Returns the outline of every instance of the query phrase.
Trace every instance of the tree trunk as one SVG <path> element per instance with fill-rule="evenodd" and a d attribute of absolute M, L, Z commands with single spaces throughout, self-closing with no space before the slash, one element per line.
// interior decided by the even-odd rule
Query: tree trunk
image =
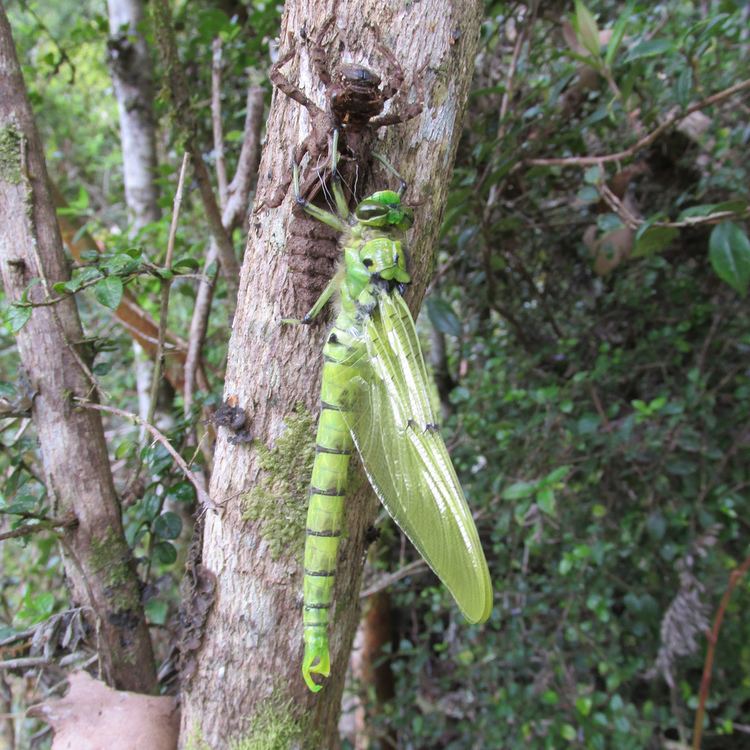
<path fill-rule="evenodd" d="M 302 458 L 314 442 L 311 416 L 318 412 L 320 364 L 326 326 L 284 327 L 279 319 L 299 310 L 298 299 L 310 292 L 298 278 L 292 285 L 285 239 L 293 205 L 290 195 L 279 208 L 254 212 L 240 283 L 240 295 L 230 345 L 224 398 L 234 401 L 248 413 L 255 443 L 231 444 L 225 429 L 220 430 L 210 496 L 222 509 L 206 516 L 203 562 L 217 577 L 217 599 L 207 622 L 195 675 L 184 688 L 182 746 L 226 747 L 232 739 L 274 738 L 278 747 L 335 748 L 338 744 L 337 725 L 347 661 L 360 613 L 358 598 L 368 530 L 375 518 L 376 504 L 364 481 L 347 501 L 347 531 L 340 549 L 331 639 L 332 671 L 323 691 L 314 696 L 307 691 L 300 674 L 302 651 L 301 594 L 307 475 Z M 337 7 L 339 38 L 352 59 L 384 74 L 384 60 L 374 48 L 374 28 L 403 66 L 408 87 L 418 74 L 425 83 L 425 110 L 414 121 L 385 129 L 377 148 L 409 181 L 406 202 L 415 206 L 416 223 L 409 236 L 414 282 L 407 296 L 413 309 L 418 308 L 429 273 L 444 207 L 477 47 L 481 8 L 477 1 L 431 0 L 396 6 L 376 0 L 339 0 Z M 276 91 L 269 119 L 257 195 L 270 195 L 288 172 L 292 150 L 305 136 L 309 120 L 298 104 Z M 302 30 L 312 39 L 332 11 L 332 3 L 319 0 L 288 0 L 282 22 L 282 48 L 293 42 L 298 48 L 299 73 L 294 63 L 288 76 L 322 105 L 324 90 L 311 71 L 308 48 L 299 40 Z M 381 170 L 377 180 L 359 188 L 396 186 Z"/>
<path fill-rule="evenodd" d="M 159 220 L 158 193 L 155 181 L 156 158 L 155 121 L 153 110 L 152 68 L 147 46 L 140 29 L 143 22 L 143 9 L 141 0 L 108 0 L 110 35 L 108 42 L 109 63 L 119 110 L 125 193 L 132 228 L 135 232 L 146 224 Z"/>
<path fill-rule="evenodd" d="M 48 497 L 52 515 L 73 522 L 60 531 L 66 575 L 74 601 L 91 607 L 95 617 L 105 678 L 111 685 L 135 691 L 152 692 L 156 683 L 151 645 L 141 603 L 139 585 L 130 550 L 124 538 L 100 417 L 95 413 L 75 409 L 73 397 L 86 398 L 93 389 L 79 344 L 84 337 L 74 300 L 70 298 L 54 306 L 35 307 L 29 320 L 16 336 L 22 364 L 34 390 L 33 413 L 43 460 Z M 17 302 L 33 278 L 43 280 L 29 291 L 31 301 L 42 302 L 54 283 L 69 279 L 40 141 L 31 112 L 5 11 L 0 7 L 0 211 L 4 224 L 0 239 L 0 262 L 7 300 Z"/>
<path fill-rule="evenodd" d="M 156 170 L 155 121 L 153 110 L 153 90 L 151 62 L 145 40 L 141 32 L 144 14 L 141 0 L 108 0 L 110 35 L 108 42 L 109 65 L 119 112 L 125 196 L 129 214 L 130 234 L 134 235 L 144 226 L 159 219 L 158 193 L 155 181 Z M 135 378 L 140 417 L 147 420 L 150 406 L 150 385 L 154 369 L 152 363 L 141 345 L 134 339 L 133 345 Z M 140 428 L 141 441 L 145 434 L 145 427 Z"/>

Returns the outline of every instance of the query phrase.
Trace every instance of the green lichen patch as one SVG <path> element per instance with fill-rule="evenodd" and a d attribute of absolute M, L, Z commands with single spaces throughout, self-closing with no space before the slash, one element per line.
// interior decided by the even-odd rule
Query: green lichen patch
<path fill-rule="evenodd" d="M 279 701 L 271 698 L 264 704 L 259 712 L 253 717 L 249 731 L 246 736 L 230 744 L 230 750 L 285 750 L 295 747 L 318 747 L 317 739 L 310 736 L 309 730 L 305 729 L 294 716 L 292 701 Z"/>
<path fill-rule="evenodd" d="M 22 159 L 23 135 L 14 124 L 8 124 L 0 127 L 0 178 L 6 182 L 12 184 L 19 184 L 22 177 Z"/>
<path fill-rule="evenodd" d="M 94 572 L 103 579 L 106 593 L 110 600 L 110 604 L 115 612 L 137 610 L 140 602 L 137 589 L 134 583 L 134 577 L 131 566 L 131 555 L 130 550 L 122 537 L 111 528 L 102 539 L 93 539 L 91 545 L 90 562 Z"/>
<path fill-rule="evenodd" d="M 210 750 L 208 743 L 204 740 L 202 732 L 197 722 L 194 722 L 188 734 L 185 744 L 185 750 Z"/>
<path fill-rule="evenodd" d="M 243 518 L 253 521 L 262 521 L 261 532 L 269 544 L 272 557 L 276 560 L 283 552 L 301 556 L 303 546 L 309 482 L 315 456 L 314 419 L 302 404 L 298 404 L 293 412 L 285 421 L 286 428 L 272 448 L 257 443 L 262 474 L 259 483 L 245 496 Z"/>

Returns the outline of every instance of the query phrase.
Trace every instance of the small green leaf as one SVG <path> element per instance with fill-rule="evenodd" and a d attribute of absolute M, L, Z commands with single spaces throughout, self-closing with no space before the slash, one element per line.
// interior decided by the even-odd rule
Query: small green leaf
<path fill-rule="evenodd" d="M 603 170 L 598 166 L 594 166 L 586 169 L 584 173 L 584 182 L 589 185 L 598 185 L 602 181 L 603 177 Z M 597 192 L 597 198 L 598 196 L 598 190 Z"/>
<path fill-rule="evenodd" d="M 663 55 L 673 50 L 673 41 L 666 39 L 651 39 L 640 43 L 631 49 L 626 58 L 626 62 L 631 62 L 639 59 Z"/>
<path fill-rule="evenodd" d="M 32 312 L 32 308 L 15 304 L 11 304 L 6 311 L 6 321 L 12 334 L 18 333 L 30 319 Z"/>
<path fill-rule="evenodd" d="M 556 507 L 554 490 L 550 487 L 545 487 L 539 491 L 536 497 L 536 501 L 539 508 L 547 515 L 554 516 L 556 512 Z"/>
<path fill-rule="evenodd" d="M 714 270 L 719 277 L 744 297 L 747 292 L 750 281 L 750 241 L 742 228 L 732 222 L 727 221 L 719 224 L 712 230 L 709 241 L 709 257 Z"/>
<path fill-rule="evenodd" d="M 120 442 L 115 451 L 115 458 L 119 460 L 120 459 L 125 458 L 135 453 L 136 446 L 134 442 L 129 440 L 124 440 Z"/>
<path fill-rule="evenodd" d="M 154 558 L 157 562 L 166 565 L 173 564 L 177 558 L 177 552 L 175 546 L 169 542 L 165 541 L 160 541 L 155 545 L 153 550 Z"/>
<path fill-rule="evenodd" d="M 154 524 L 154 533 L 163 539 L 175 539 L 179 536 L 182 529 L 182 520 L 175 512 L 167 511 L 156 518 Z"/>
<path fill-rule="evenodd" d="M 600 198 L 599 192 L 595 187 L 587 185 L 581 188 L 576 195 L 576 199 L 583 204 L 594 204 L 599 202 Z"/>
<path fill-rule="evenodd" d="M 693 76 L 691 67 L 685 67 L 680 74 L 677 79 L 675 87 L 675 96 L 678 103 L 683 109 L 687 107 L 691 99 L 693 87 Z"/>
<path fill-rule="evenodd" d="M 600 57 L 600 49 L 599 32 L 595 18 L 581 0 L 575 0 L 575 6 L 576 22 L 579 40 L 584 47 L 593 57 Z"/>
<path fill-rule="evenodd" d="M 632 253 L 632 257 L 643 257 L 652 255 L 659 252 L 669 246 L 674 238 L 680 233 L 676 228 L 670 227 L 652 227 L 647 228 L 644 232 L 637 234 Z"/>
<path fill-rule="evenodd" d="M 578 697 L 575 702 L 575 706 L 579 713 L 583 716 L 587 716 L 590 714 L 592 707 L 592 699 L 589 697 Z"/>
<path fill-rule="evenodd" d="M 659 512 L 655 511 L 648 516 L 646 520 L 646 530 L 654 541 L 658 541 L 662 539 L 666 531 L 667 524 L 663 515 Z"/>
<path fill-rule="evenodd" d="M 193 270 L 198 270 L 200 266 L 199 262 L 193 258 L 187 257 L 183 257 L 178 259 L 173 263 L 172 268 L 177 272 L 185 272 Z"/>
<path fill-rule="evenodd" d="M 607 48 L 605 56 L 605 63 L 607 67 L 611 67 L 624 35 L 626 27 L 631 15 L 631 10 L 628 6 L 620 15 L 613 29 Z"/>
<path fill-rule="evenodd" d="M 601 232 L 605 233 L 621 229 L 624 226 L 622 221 L 618 215 L 613 213 L 600 214 L 597 220 L 597 225 Z"/>
<path fill-rule="evenodd" d="M 537 488 L 537 483 L 523 482 L 524 481 L 515 483 L 504 490 L 501 497 L 506 500 L 515 500 L 529 497 L 534 494 Z"/>
<path fill-rule="evenodd" d="M 192 484 L 187 481 L 180 481 L 168 489 L 167 494 L 169 496 L 180 502 L 192 502 L 195 498 L 195 490 Z"/>
<path fill-rule="evenodd" d="M 564 465 L 555 469 L 547 475 L 543 481 L 547 484 L 554 484 L 560 481 L 566 477 L 570 470 L 570 466 Z"/>
<path fill-rule="evenodd" d="M 94 285 L 94 293 L 98 301 L 105 306 L 113 310 L 119 306 L 123 293 L 123 284 L 122 279 L 116 276 L 109 276 L 101 280 Z"/>
<path fill-rule="evenodd" d="M 575 728 L 570 724 L 565 723 L 562 727 L 560 731 L 561 736 L 566 740 L 570 742 L 575 741 L 577 734 Z"/>
<path fill-rule="evenodd" d="M 117 253 L 106 261 L 103 266 L 110 275 L 126 275 L 137 270 L 139 265 L 139 259 L 134 259 L 129 253 Z"/>
<path fill-rule="evenodd" d="M 429 298 L 427 302 L 428 315 L 432 323 L 439 332 L 458 337 L 461 333 L 461 324 L 458 317 L 449 303 L 441 298 Z"/>
<path fill-rule="evenodd" d="M 566 554 L 561 560 L 558 566 L 558 570 L 561 575 L 566 575 L 572 570 L 573 566 L 573 558 Z"/>
<path fill-rule="evenodd" d="M 174 274 L 172 270 L 166 268 L 159 267 L 152 269 L 152 273 L 159 278 L 164 281 L 169 281 L 174 278 Z"/>

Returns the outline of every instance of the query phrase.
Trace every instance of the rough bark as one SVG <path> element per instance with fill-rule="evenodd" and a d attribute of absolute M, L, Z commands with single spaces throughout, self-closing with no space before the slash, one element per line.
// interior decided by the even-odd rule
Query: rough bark
<path fill-rule="evenodd" d="M 322 693 L 311 695 L 301 679 L 301 553 L 306 505 L 304 496 L 292 503 L 282 495 L 286 486 L 304 486 L 310 477 L 285 475 L 294 460 L 314 439 L 295 413 L 300 404 L 317 416 L 321 351 L 326 326 L 283 327 L 279 319 L 297 309 L 299 296 L 310 292 L 292 284 L 285 238 L 293 207 L 290 196 L 279 208 L 254 212 L 240 283 L 240 297 L 231 339 L 224 397 L 246 410 L 252 420 L 253 444 L 232 444 L 225 429 L 220 430 L 210 496 L 222 509 L 206 516 L 203 562 L 217 577 L 217 598 L 207 624 L 195 674 L 185 689 L 181 741 L 186 748 L 200 739 L 210 748 L 227 747 L 230 741 L 260 732 L 285 737 L 278 747 L 336 748 L 337 723 L 348 656 L 360 613 L 358 599 L 368 529 L 375 518 L 376 504 L 363 482 L 347 503 L 347 535 L 342 543 L 337 575 L 332 646 L 332 672 Z M 427 280 L 445 202 L 471 76 L 480 23 L 480 3 L 461 0 L 425 0 L 419 3 L 394 5 L 373 0 L 339 0 L 337 9 L 338 27 L 351 59 L 382 71 L 383 62 L 373 50 L 373 26 L 402 64 L 409 82 L 422 67 L 426 96 L 423 114 L 408 124 L 384 129 L 378 148 L 410 182 L 406 200 L 416 207 L 416 224 L 410 235 L 414 283 L 406 298 L 417 309 Z M 307 135 L 308 117 L 299 105 L 276 92 L 269 119 L 257 195 L 270 195 L 288 169 L 292 149 Z M 281 39 L 293 34 L 299 49 L 299 69 L 289 71 L 320 104 L 324 91 L 312 74 L 307 50 L 299 37 L 303 27 L 311 38 L 332 11 L 332 3 L 319 0 L 288 0 L 282 22 Z M 271 497 L 268 522 L 245 520 L 248 503 L 258 501 L 258 487 Z M 381 186 L 390 179 L 380 172 L 366 187 Z M 268 449 L 281 444 L 286 452 L 268 455 Z"/>
<path fill-rule="evenodd" d="M 110 35 L 108 42 L 109 62 L 119 111 L 125 193 L 132 228 L 136 231 L 146 224 L 159 220 L 158 193 L 155 181 L 156 156 L 155 121 L 153 109 L 153 97 L 152 68 L 147 46 L 140 29 L 143 22 L 143 6 L 141 0 L 108 0 Z"/>
<path fill-rule="evenodd" d="M 55 306 L 35 307 L 29 321 L 16 336 L 21 362 L 36 393 L 32 411 L 42 455 L 47 490 L 53 516 L 74 519 L 75 524 L 61 531 L 63 558 L 73 600 L 90 607 L 95 618 L 105 680 L 118 687 L 146 693 L 155 688 L 155 672 L 151 645 L 140 599 L 139 584 L 129 547 L 125 541 L 100 419 L 96 413 L 74 409 L 72 397 L 88 397 L 93 386 L 81 367 L 85 356 L 78 344 L 84 337 L 74 300 L 69 298 Z M 32 301 L 40 301 L 56 282 L 69 279 L 40 140 L 29 105 L 6 14 L 0 5 L 0 214 L 3 218 L 3 230 L 0 234 L 0 264 L 7 300 L 16 302 L 33 278 L 44 280 L 28 293 Z"/>

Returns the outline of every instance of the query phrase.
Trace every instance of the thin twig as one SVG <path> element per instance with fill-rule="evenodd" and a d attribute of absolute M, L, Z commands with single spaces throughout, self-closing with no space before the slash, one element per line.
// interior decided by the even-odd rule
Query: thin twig
<path fill-rule="evenodd" d="M 207 493 L 201 480 L 188 466 L 184 459 L 175 449 L 163 433 L 134 413 L 77 398 L 73 399 L 80 407 L 113 414 L 133 421 L 137 424 L 143 426 L 158 442 L 162 444 L 172 457 L 177 465 L 191 484 L 195 487 L 199 500 L 204 507 L 213 509 L 215 507 Z"/>
<path fill-rule="evenodd" d="M 384 576 L 370 586 L 366 589 L 360 592 L 360 599 L 367 598 L 389 587 L 394 583 L 401 579 L 414 574 L 421 573 L 427 570 L 427 565 L 423 559 L 417 559 L 391 574 Z"/>
<path fill-rule="evenodd" d="M 38 524 L 24 524 L 11 531 L 0 533 L 0 541 L 4 541 L 9 539 L 21 537 L 45 531 L 51 531 L 55 528 L 53 525 L 45 523 L 40 523 Z"/>
<path fill-rule="evenodd" d="M 515 75 L 522 50 L 527 38 L 531 36 L 531 31 L 536 14 L 536 7 L 522 27 L 517 36 L 505 80 L 505 89 L 501 101 L 498 119 L 498 128 L 496 136 L 497 142 L 501 144 L 505 136 L 506 125 L 505 120 L 514 91 Z M 485 222 L 488 218 L 490 212 L 496 201 L 501 189 L 501 183 L 496 183 L 491 186 L 484 212 Z"/>
<path fill-rule="evenodd" d="M 729 211 L 720 211 L 704 216 L 687 217 L 683 220 L 671 222 L 667 221 L 654 222 L 649 226 L 665 228 L 682 228 L 716 224 L 729 219 L 741 219 L 748 216 L 750 213 L 747 209 L 739 212 Z M 634 215 L 603 181 L 597 185 L 598 191 L 604 201 L 608 206 L 622 221 L 627 227 L 633 230 L 638 230 L 647 220 Z"/>
<path fill-rule="evenodd" d="M 169 305 L 169 296 L 171 285 L 171 277 L 169 273 L 171 269 L 175 241 L 183 193 L 185 177 L 189 160 L 189 155 L 186 151 L 183 158 L 173 205 L 173 212 L 169 231 L 166 255 L 164 267 L 167 272 L 167 278 L 162 280 L 157 349 L 154 362 L 147 422 L 153 424 L 156 407 L 159 387 L 163 365 L 165 336 Z"/>
<path fill-rule="evenodd" d="M 570 166 L 585 167 L 594 166 L 604 163 L 621 161 L 633 157 L 637 152 L 653 143 L 666 131 L 689 115 L 726 99 L 737 93 L 750 88 L 750 78 L 704 99 L 669 117 L 660 125 L 651 132 L 626 149 L 617 153 L 598 156 L 570 157 L 560 158 L 535 158 L 523 160 L 523 164 L 530 166 Z"/>
<path fill-rule="evenodd" d="M 698 707 L 696 711 L 693 735 L 692 750 L 700 750 L 702 737 L 705 709 L 708 698 L 715 652 L 724 616 L 732 594 L 740 580 L 750 569 L 750 555 L 740 565 L 730 573 L 728 586 L 723 595 L 715 616 L 712 628 L 708 638 L 708 644 L 700 687 Z"/>
<path fill-rule="evenodd" d="M 52 661 L 46 657 L 23 657 L 21 658 L 5 660 L 0 661 L 0 670 L 23 669 L 33 667 L 44 666 L 52 663 Z"/>
<path fill-rule="evenodd" d="M 248 87 L 244 137 L 236 172 L 227 189 L 227 198 L 222 213 L 222 223 L 229 232 L 245 218 L 250 188 L 258 167 L 264 106 L 263 91 L 259 86 L 252 85 Z M 205 338 L 218 268 L 218 264 L 212 276 L 205 275 L 198 287 L 190 329 L 185 366 L 184 393 L 184 414 L 189 415 L 191 410 L 203 343 Z M 220 262 L 217 243 L 212 239 L 205 260 L 204 268 L 208 269 L 212 264 Z"/>

